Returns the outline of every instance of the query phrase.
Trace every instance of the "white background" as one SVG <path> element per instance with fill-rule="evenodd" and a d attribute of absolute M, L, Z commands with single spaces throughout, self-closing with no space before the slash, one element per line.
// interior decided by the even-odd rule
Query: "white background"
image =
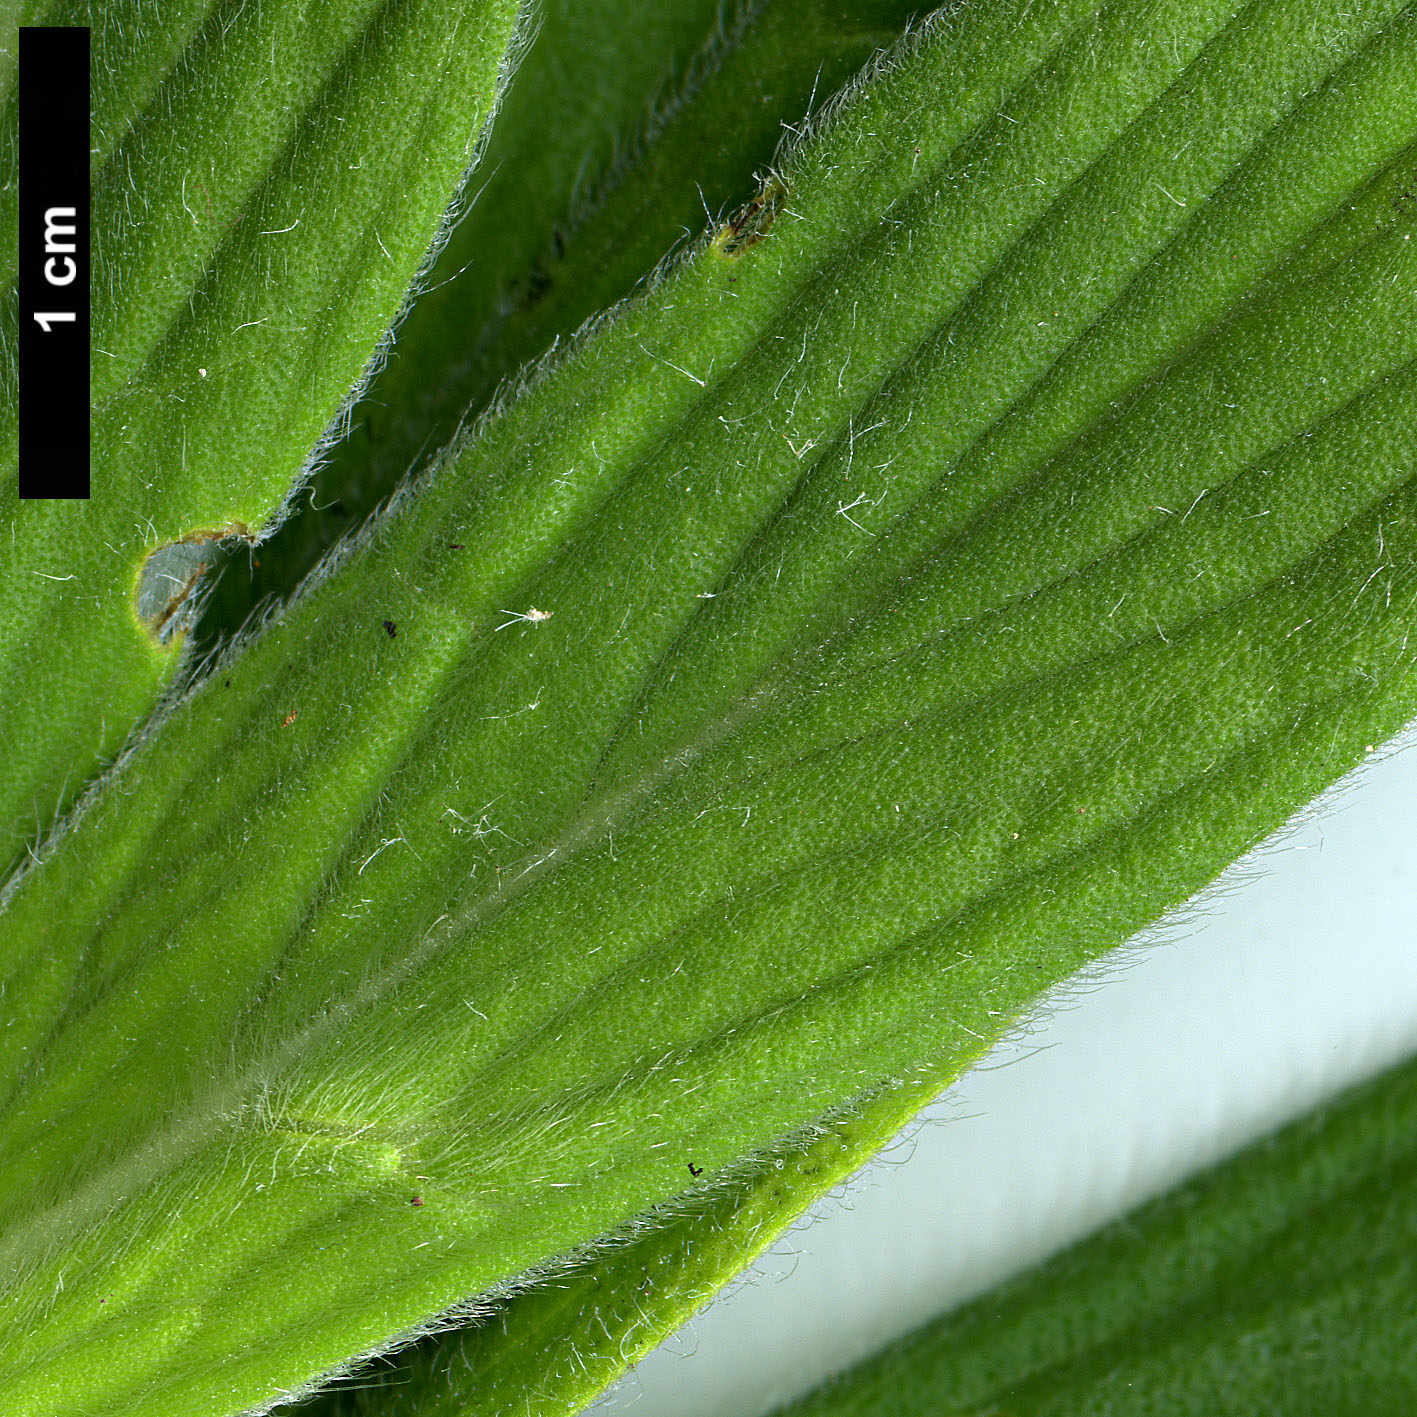
<path fill-rule="evenodd" d="M 1192 906 L 1057 995 L 1023 1037 L 1002 1046 L 848 1185 L 824 1201 L 707 1310 L 621 1381 L 593 1410 L 645 1417 L 756 1417 L 944 1309 L 990 1286 L 1334 1093 L 1417 1051 L 1417 733 L 1409 731 L 1402 744 L 1376 757 Z"/>

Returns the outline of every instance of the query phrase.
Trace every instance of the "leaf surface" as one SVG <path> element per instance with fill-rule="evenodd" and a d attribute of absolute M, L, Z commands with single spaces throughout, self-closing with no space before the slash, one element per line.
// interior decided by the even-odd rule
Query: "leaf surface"
<path fill-rule="evenodd" d="M 729 1181 L 688 1198 L 678 1210 L 652 1219 L 635 1236 L 522 1281 L 469 1326 L 432 1335 L 310 1400 L 308 1417 L 490 1417 L 533 1410 L 540 1417 L 578 1413 L 626 1370 L 685 1322 L 770 1245 L 817 1199 L 849 1178 L 939 1092 L 941 1078 L 924 1068 L 912 1078 L 780 1143 Z"/>
<path fill-rule="evenodd" d="M 401 480 L 516 384 L 526 366 L 637 288 L 662 260 L 713 223 L 712 213 L 749 202 L 789 127 L 860 69 L 873 50 L 888 46 L 920 8 L 900 0 L 855 0 L 825 8 L 814 0 L 752 0 L 728 10 L 717 0 L 556 2 L 541 9 L 537 34 L 498 113 L 468 212 L 459 220 L 398 335 L 387 362 L 351 414 L 351 431 L 313 476 L 313 494 L 263 548 L 259 560 L 233 551 L 198 632 L 206 639 L 238 630 L 262 596 L 290 594 L 339 536 L 360 524 Z"/>
<path fill-rule="evenodd" d="M 932 31 L 850 96 L 749 209 L 457 448 L 337 564 L 178 704 L 5 903 L 6 995 L 24 1006 L 0 1038 L 14 1086 L 0 1116 L 0 1210 L 12 1412 L 189 1412 L 266 1403 L 463 1301 L 676 1203 L 691 1162 L 721 1186 L 802 1126 L 924 1065 L 949 1077 L 1051 985 L 1195 890 L 1417 712 L 1417 455 L 1414 213 L 1404 199 L 1417 138 L 1417 9 L 1403 4 L 1059 3 L 992 6 Z"/>
<path fill-rule="evenodd" d="M 233 556 L 197 633 L 237 629 L 259 590 L 293 588 L 337 535 L 361 518 L 423 448 L 446 439 L 530 358 L 630 291 L 717 208 L 748 201 L 784 137 L 815 99 L 823 100 L 917 11 L 890 0 L 823 9 L 797 0 L 757 0 L 724 17 L 720 6 L 659 3 L 633 17 L 639 44 L 623 46 L 624 7 L 548 6 L 497 116 L 471 210 L 458 222 L 380 373 L 351 415 L 352 431 L 314 475 L 315 492 L 253 558 Z M 694 1210 L 499 1304 L 495 1322 L 425 1340 L 380 1369 L 377 1391 L 363 1379 L 325 1399 L 331 1412 L 397 1401 L 414 1410 L 432 1399 L 423 1377 L 433 1377 L 439 1401 L 486 1410 L 574 1411 L 693 1312 L 810 1204 L 888 1140 L 943 1080 L 916 1080 L 829 1122 L 819 1140 L 785 1147 L 730 1188 L 701 1197 Z M 674 57 L 669 80 L 645 67 L 654 55 Z M 553 108 L 564 117 L 548 143 L 545 113 Z M 440 1378 L 464 1372 L 477 1374 L 474 1387 Z"/>

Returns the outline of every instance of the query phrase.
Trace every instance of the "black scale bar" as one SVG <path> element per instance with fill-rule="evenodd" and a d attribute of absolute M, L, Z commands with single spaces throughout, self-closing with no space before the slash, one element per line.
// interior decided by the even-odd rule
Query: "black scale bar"
<path fill-rule="evenodd" d="M 86 499 L 90 496 L 89 400 L 89 288 L 90 284 L 89 137 L 90 30 L 86 27 L 20 27 L 18 57 L 19 147 L 18 351 L 19 355 L 19 491 L 21 498 Z"/>

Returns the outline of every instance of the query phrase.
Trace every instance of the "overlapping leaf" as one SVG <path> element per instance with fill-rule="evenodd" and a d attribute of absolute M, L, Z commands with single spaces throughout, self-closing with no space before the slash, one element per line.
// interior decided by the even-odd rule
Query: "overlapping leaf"
<path fill-rule="evenodd" d="M 744 1158 L 927 1060 L 947 1076 L 1056 979 L 1190 893 L 1416 711 L 1417 506 L 1411 185 L 1417 106 L 1413 6 L 1060 3 L 999 5 L 934 33 L 852 97 L 738 220 L 462 446 L 359 547 L 184 701 L 6 904 L 7 994 L 26 1009 L 3 1039 L 16 1084 L 0 1123 L 13 1411 L 217 1410 L 264 1401 L 455 1303 L 673 1200 L 691 1164 L 729 1186 Z"/>
<path fill-rule="evenodd" d="M 202 618 L 201 637 L 239 626 L 261 588 L 291 589 L 311 566 L 314 553 L 366 513 L 423 447 L 444 440 L 470 412 L 483 408 L 518 365 L 630 290 L 729 195 L 748 200 L 789 127 L 917 12 L 892 0 L 832 8 L 791 0 L 757 0 L 725 17 L 719 5 L 651 5 L 643 12 L 549 5 L 500 111 L 479 176 L 476 203 L 455 229 L 383 369 L 352 414 L 353 430 L 314 477 L 315 492 L 255 557 L 234 556 Z M 476 1384 L 438 1384 L 439 1400 L 488 1410 L 574 1411 L 730 1278 L 809 1204 L 873 1153 L 945 1079 L 926 1075 L 831 1122 L 820 1140 L 781 1149 L 740 1182 L 596 1261 L 519 1292 L 500 1305 L 496 1323 L 429 1340 L 388 1369 L 378 1396 L 363 1379 L 331 1396 L 332 1404 L 428 1400 L 409 1373 L 476 1372 Z M 647 66 L 656 57 L 678 59 L 667 84 Z M 604 43 L 632 20 L 640 44 Z M 544 114 L 552 107 L 565 117 L 548 143 Z"/>
<path fill-rule="evenodd" d="M 631 293 L 669 252 L 703 230 L 712 212 L 748 201 L 790 126 L 860 68 L 874 49 L 890 45 L 920 7 L 902 0 L 856 0 L 826 8 L 812 0 L 747 0 L 729 11 L 717 0 L 557 2 L 538 11 L 539 29 L 502 106 L 477 180 L 476 199 L 452 232 L 383 369 L 352 413 L 350 434 L 315 474 L 312 495 L 254 559 L 235 551 L 200 625 L 204 640 L 238 630 L 262 595 L 288 595 L 338 537 L 361 522 L 402 479 L 493 403 L 530 363 L 593 316 Z"/>
<path fill-rule="evenodd" d="M 1318 1412 L 1395 1417 L 1410 1411 L 1417 1392 L 1417 1083 L 1417 1065 L 1410 1063 L 1353 1092 L 1107 1228 L 1040 1267 L 931 1324 L 783 1410 L 782 1417 L 920 1417 L 1005 1412 L 1021 1417 L 1050 1417 L 1104 1411 L 1122 1417 L 1159 1412 L 1244 1417 L 1257 1411 L 1292 1417 Z"/>
<path fill-rule="evenodd" d="M 4 514 L 14 533 L 0 543 L 0 673 L 8 686 L 0 711 L 0 861 L 10 863 L 116 752 L 174 672 L 183 622 L 213 538 L 253 535 L 274 516 L 396 316 L 490 112 L 499 68 L 516 14 L 515 0 L 444 4 L 410 0 L 313 0 L 270 7 L 191 1 L 155 7 L 128 0 L 99 7 L 59 0 L 23 7 L 24 23 L 93 24 L 93 267 L 91 399 L 95 497 L 89 503 L 16 502 L 13 383 L 0 448 L 7 461 Z M 4 281 L 13 329 L 13 271 Z"/>

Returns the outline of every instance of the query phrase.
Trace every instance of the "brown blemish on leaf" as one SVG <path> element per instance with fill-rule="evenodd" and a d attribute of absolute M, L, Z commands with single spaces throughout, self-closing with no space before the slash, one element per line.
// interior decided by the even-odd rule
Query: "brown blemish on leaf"
<path fill-rule="evenodd" d="M 790 187 L 784 179 L 774 176 L 769 178 L 760 190 L 717 235 L 715 242 L 724 256 L 737 256 L 750 249 L 765 237 L 784 208 L 790 194 Z"/>
<path fill-rule="evenodd" d="M 155 642 L 164 643 L 185 633 L 190 626 L 195 607 L 192 597 L 199 583 L 213 563 L 213 549 L 217 543 L 238 539 L 254 545 L 255 540 L 245 522 L 233 521 L 218 527 L 198 529 L 182 537 L 155 547 L 148 555 L 138 575 L 134 607 L 136 617 Z"/>
<path fill-rule="evenodd" d="M 149 628 L 160 640 L 169 632 L 169 627 L 192 593 L 201 578 L 209 568 L 207 563 L 198 566 L 186 580 L 178 584 L 158 614 L 151 620 Z"/>

